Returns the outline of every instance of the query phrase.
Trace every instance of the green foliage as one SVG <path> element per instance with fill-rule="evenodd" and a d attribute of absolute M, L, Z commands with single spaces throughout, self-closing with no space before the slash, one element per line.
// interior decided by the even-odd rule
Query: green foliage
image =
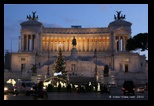
<path fill-rule="evenodd" d="M 127 44 L 126 47 L 127 51 L 135 50 L 137 47 L 135 46 L 135 42 L 133 38 L 131 38 L 127 40 Z"/>
<path fill-rule="evenodd" d="M 54 64 L 54 72 L 59 73 L 60 72 L 63 74 L 58 77 L 60 77 L 64 79 L 66 79 L 67 73 L 67 71 L 65 71 L 66 66 L 66 62 L 63 55 L 62 56 L 62 51 L 60 47 L 58 54 L 58 56 Z"/>
<path fill-rule="evenodd" d="M 32 71 L 32 73 L 36 73 L 37 68 L 36 65 L 33 65 L 31 69 Z"/>
<path fill-rule="evenodd" d="M 148 33 L 140 33 L 134 36 L 134 37 L 127 40 L 127 43 L 126 48 L 128 51 L 141 49 L 141 51 L 149 50 L 148 49 Z"/>

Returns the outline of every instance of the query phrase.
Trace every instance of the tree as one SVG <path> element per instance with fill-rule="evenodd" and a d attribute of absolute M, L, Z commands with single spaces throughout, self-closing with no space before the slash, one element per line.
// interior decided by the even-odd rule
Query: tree
<path fill-rule="evenodd" d="M 54 72 L 58 73 L 61 72 L 62 74 L 62 75 L 58 76 L 63 78 L 66 79 L 67 73 L 67 71 L 65 71 L 66 66 L 66 62 L 63 55 L 62 56 L 62 52 L 61 47 L 58 52 L 58 56 L 54 64 Z"/>
<path fill-rule="evenodd" d="M 149 50 L 148 49 L 148 33 L 140 33 L 134 36 L 134 37 L 127 40 L 126 50 L 128 50 L 128 51 L 141 49 L 141 51 Z"/>
<path fill-rule="evenodd" d="M 36 65 L 33 65 L 31 69 L 32 71 L 32 73 L 36 73 L 37 68 Z"/>
<path fill-rule="evenodd" d="M 35 64 L 34 63 L 31 69 L 32 71 L 32 76 L 36 76 L 37 72 L 36 73 L 37 68 Z"/>
<path fill-rule="evenodd" d="M 135 42 L 133 38 L 131 38 L 127 40 L 127 44 L 126 47 L 127 51 L 135 50 L 137 47 L 135 46 Z"/>

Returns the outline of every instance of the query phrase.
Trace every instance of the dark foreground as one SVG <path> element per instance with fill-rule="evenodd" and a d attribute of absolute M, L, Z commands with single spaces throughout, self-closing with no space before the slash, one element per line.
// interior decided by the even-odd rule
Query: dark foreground
<path fill-rule="evenodd" d="M 68 92 L 48 92 L 48 100 L 148 100 L 148 91 L 143 93 L 135 93 L 135 95 L 123 95 L 121 91 L 116 89 L 112 89 L 111 93 L 110 94 L 106 93 L 102 94 L 99 92 L 92 92 L 82 93 L 70 92 L 72 93 Z M 31 96 L 25 96 L 24 94 L 20 94 L 17 96 L 16 96 L 12 94 L 6 94 L 8 95 L 4 95 L 4 100 L 33 100 L 33 97 Z"/>

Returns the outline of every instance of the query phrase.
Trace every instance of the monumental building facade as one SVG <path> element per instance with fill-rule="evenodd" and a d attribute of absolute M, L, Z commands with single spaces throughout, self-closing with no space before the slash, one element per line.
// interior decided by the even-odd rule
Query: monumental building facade
<path fill-rule="evenodd" d="M 19 78 L 23 79 L 26 78 L 30 78 L 34 80 L 33 78 L 31 69 L 34 64 L 37 66 L 37 74 L 35 80 L 44 80 L 47 76 L 47 72 L 51 77 L 53 74 L 53 69 L 54 63 L 57 57 L 59 48 L 61 48 L 64 57 L 66 61 L 66 69 L 68 72 L 68 78 L 76 78 L 79 80 L 83 77 L 94 78 L 96 77 L 97 81 L 101 83 L 112 83 L 121 84 L 125 80 L 133 80 L 137 83 L 142 83 L 147 82 L 148 77 L 146 69 L 146 59 L 145 55 L 139 55 L 138 53 L 134 53 L 126 50 L 127 41 L 131 36 L 131 27 L 132 23 L 125 20 L 125 15 L 121 15 L 118 11 L 114 18 L 114 21 L 109 23 L 108 27 L 94 28 L 82 28 L 82 26 L 72 26 L 69 28 L 55 28 L 45 27 L 42 23 L 38 21 L 38 16 L 36 16 L 34 11 L 32 16 L 27 16 L 27 21 L 20 23 L 21 27 L 18 45 L 18 52 L 8 54 L 10 61 L 6 66 L 10 68 L 12 77 L 16 80 Z M 109 66 L 109 77 L 104 77 L 103 73 L 105 64 Z M 76 45 L 71 44 L 74 37 L 76 40 Z M 97 67 L 97 77 L 96 75 L 96 65 Z M 5 78 L 8 80 L 8 77 Z"/>

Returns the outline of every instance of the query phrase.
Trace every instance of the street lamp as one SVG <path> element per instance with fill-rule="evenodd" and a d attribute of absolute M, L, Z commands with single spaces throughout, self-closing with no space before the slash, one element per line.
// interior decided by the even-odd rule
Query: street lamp
<path fill-rule="evenodd" d="M 97 49 L 96 51 L 97 47 L 97 39 L 96 41 L 96 46 L 94 52 L 94 58 L 96 59 L 95 68 L 95 77 L 96 81 L 98 81 L 97 68 Z"/>
<path fill-rule="evenodd" d="M 36 50 L 35 57 L 35 63 L 31 65 L 33 65 L 31 69 L 32 71 L 32 76 L 36 76 L 36 75 L 37 71 L 36 73 L 37 69 L 36 64 L 37 66 L 36 62 L 36 58 L 38 55 L 37 51 Z"/>
<path fill-rule="evenodd" d="M 36 64 L 36 59 L 38 55 L 38 52 L 36 50 L 35 57 L 35 66 Z"/>
<path fill-rule="evenodd" d="M 114 54 L 112 54 L 113 62 L 112 61 L 113 65 L 113 71 L 114 69 Z"/>
<path fill-rule="evenodd" d="M 50 74 L 49 73 L 49 43 L 48 45 L 48 61 L 47 74 L 47 78 L 48 78 Z"/>
<path fill-rule="evenodd" d="M 97 76 L 98 78 L 97 71 L 97 53 L 96 54 L 96 62 L 95 66 L 96 64 L 95 69 L 95 74 L 96 80 L 98 80 Z M 95 52 L 97 52 L 97 51 L 95 48 Z"/>
<path fill-rule="evenodd" d="M 96 58 L 96 62 L 95 66 L 96 64 L 95 69 L 95 76 L 97 81 L 97 50 L 95 48 Z"/>

